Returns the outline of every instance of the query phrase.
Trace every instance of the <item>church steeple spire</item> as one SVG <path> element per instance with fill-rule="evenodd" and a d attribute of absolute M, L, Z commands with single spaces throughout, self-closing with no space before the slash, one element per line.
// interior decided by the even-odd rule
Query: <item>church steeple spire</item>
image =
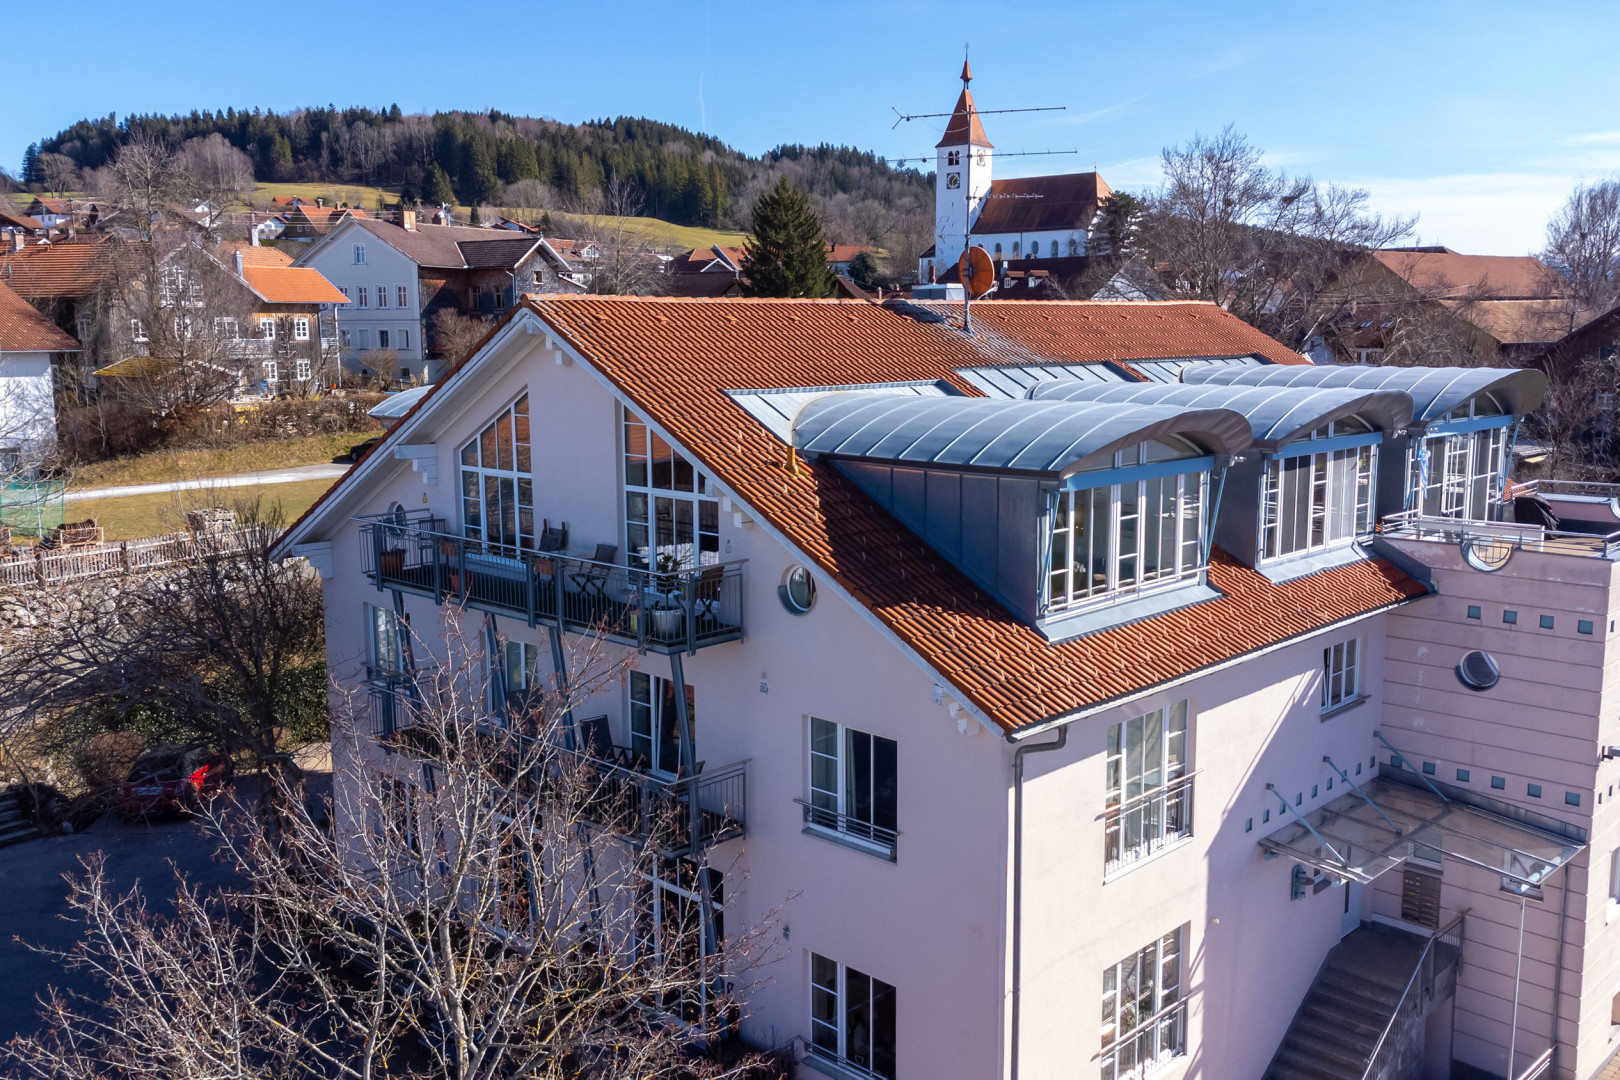
<path fill-rule="evenodd" d="M 941 140 L 936 144 L 936 148 L 968 145 L 989 148 L 993 148 L 984 131 L 968 85 L 973 78 L 969 61 L 965 59 L 960 79 L 963 83 L 963 88 Z"/>

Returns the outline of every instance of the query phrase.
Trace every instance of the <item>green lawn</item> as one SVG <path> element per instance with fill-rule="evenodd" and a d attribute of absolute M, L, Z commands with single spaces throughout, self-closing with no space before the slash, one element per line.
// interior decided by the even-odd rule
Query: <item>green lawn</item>
<path fill-rule="evenodd" d="M 100 462 L 74 470 L 70 484 L 74 490 L 214 477 L 332 462 L 335 457 L 347 453 L 351 447 L 384 432 L 378 430 L 280 440 L 269 440 L 216 449 L 162 450 Z"/>
<path fill-rule="evenodd" d="M 238 507 L 259 498 L 266 509 L 279 502 L 284 525 L 289 524 L 333 484 L 336 480 L 316 480 L 260 486 L 200 490 L 69 503 L 66 507 L 66 519 L 74 521 L 96 518 L 108 540 L 136 539 L 184 529 L 186 510 L 207 506 Z"/>

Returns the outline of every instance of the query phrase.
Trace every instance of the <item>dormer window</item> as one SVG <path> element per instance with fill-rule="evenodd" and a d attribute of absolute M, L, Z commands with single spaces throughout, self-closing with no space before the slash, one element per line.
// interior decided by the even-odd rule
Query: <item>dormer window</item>
<path fill-rule="evenodd" d="M 1501 479 L 1505 474 L 1508 436 L 1514 417 L 1505 413 L 1494 394 L 1480 393 L 1447 412 L 1441 421 L 1430 426 L 1413 456 L 1412 483 L 1420 514 L 1469 520 L 1491 520 L 1500 498 Z"/>
<path fill-rule="evenodd" d="M 1046 611 L 1056 612 L 1105 599 L 1112 599 L 1196 579 L 1203 572 L 1208 458 L 1191 444 L 1172 435 L 1115 453 L 1114 467 L 1077 474 L 1052 496 Z"/>
<path fill-rule="evenodd" d="M 1314 430 L 1309 437 L 1285 445 L 1267 460 L 1261 504 L 1261 558 L 1276 559 L 1346 545 L 1372 531 L 1375 478 L 1375 447 L 1380 438 L 1370 425 L 1355 416 L 1342 418 Z"/>

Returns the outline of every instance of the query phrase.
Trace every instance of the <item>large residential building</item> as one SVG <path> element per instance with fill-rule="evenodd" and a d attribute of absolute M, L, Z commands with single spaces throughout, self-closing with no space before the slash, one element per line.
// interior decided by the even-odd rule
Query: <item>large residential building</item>
<path fill-rule="evenodd" d="M 944 281 L 953 273 L 962 254 L 970 246 L 983 247 L 996 262 L 1080 257 L 1090 253 L 1091 233 L 1110 189 L 1096 172 L 992 180 L 995 149 L 987 137 L 969 85 L 973 74 L 965 61 L 961 75 L 963 87 L 937 147 L 935 244 L 919 257 L 918 282 Z"/>
<path fill-rule="evenodd" d="M 443 359 L 431 338 L 433 316 L 444 309 L 479 318 L 503 315 L 520 293 L 564 291 L 578 287 L 567 277 L 573 272 L 548 258 L 541 238 L 507 230 L 420 223 L 413 211 L 403 211 L 400 225 L 352 216 L 339 222 L 298 259 L 297 266 L 317 269 L 351 300 L 344 312 L 341 351 L 344 364 L 357 373 L 370 374 L 364 356 L 375 349 L 396 353 L 399 378 L 432 381 L 443 371 Z"/>
<path fill-rule="evenodd" d="M 372 686 L 378 744 L 409 720 L 396 660 L 405 625 L 423 642 L 452 604 L 479 614 L 500 648 L 550 656 L 551 644 L 592 634 L 633 672 L 578 707 L 643 760 L 648 791 L 704 811 L 665 890 L 703 873 L 730 929 L 780 916 L 771 978 L 751 990 L 743 1037 L 794 1051 L 800 1077 L 1366 1080 L 1402 1077 L 1594 1077 L 1620 1046 L 1620 801 L 1618 521 L 1610 493 L 1509 482 L 1513 433 L 1545 390 L 1539 371 L 1316 366 L 1208 303 L 1002 302 L 976 311 L 970 335 L 952 303 L 527 297 L 279 542 L 324 576 L 329 666 L 341 686 Z M 536 556 L 542 522 L 569 522 L 567 550 Z M 662 605 L 646 610 L 648 575 L 664 580 Z"/>

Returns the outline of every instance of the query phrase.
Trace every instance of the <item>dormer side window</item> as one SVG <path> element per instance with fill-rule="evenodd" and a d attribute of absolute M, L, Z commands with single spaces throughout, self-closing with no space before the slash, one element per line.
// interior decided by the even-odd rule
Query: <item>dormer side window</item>
<path fill-rule="evenodd" d="M 1516 417 L 1506 412 L 1495 396 L 1489 392 L 1476 395 L 1448 412 L 1442 420 L 1427 427 L 1422 439 L 1414 442 L 1410 474 L 1410 495 L 1421 515 L 1479 521 L 1493 520 L 1500 503 L 1510 432 Z"/>
<path fill-rule="evenodd" d="M 1344 417 L 1315 429 L 1308 437 L 1285 445 L 1266 459 L 1260 515 L 1261 559 L 1273 560 L 1344 546 L 1371 532 L 1375 518 L 1376 448 L 1382 436 L 1359 417 Z"/>
<path fill-rule="evenodd" d="M 1049 614 L 1108 602 L 1198 579 L 1204 572 L 1208 478 L 1212 460 L 1192 444 L 1172 435 L 1116 452 L 1113 466 L 1074 474 L 1049 498 L 1050 527 L 1044 610 Z"/>

